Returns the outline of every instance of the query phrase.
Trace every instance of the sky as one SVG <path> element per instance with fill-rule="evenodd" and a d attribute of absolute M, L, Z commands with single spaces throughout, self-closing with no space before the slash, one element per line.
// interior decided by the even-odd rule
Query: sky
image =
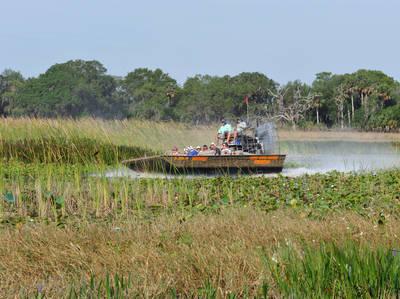
<path fill-rule="evenodd" d="M 138 67 L 159 68 L 168 73 L 181 84 L 189 77 L 198 74 L 221 75 L 235 75 L 242 72 L 261 72 L 280 83 L 298 79 L 308 83 L 312 82 L 318 72 L 348 73 L 362 68 L 380 70 L 399 80 L 400 76 L 400 0 L 157 0 L 107 0 L 12 0 L 0 0 L 0 72 L 6 68 L 18 70 L 26 77 L 36 76 L 46 71 L 51 65 L 73 59 L 98 60 L 105 66 L 111 75 L 123 76 Z"/>

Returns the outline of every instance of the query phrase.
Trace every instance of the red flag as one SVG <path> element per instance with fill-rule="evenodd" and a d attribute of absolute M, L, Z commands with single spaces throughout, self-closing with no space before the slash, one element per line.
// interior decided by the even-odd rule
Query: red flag
<path fill-rule="evenodd" d="M 246 95 L 244 98 L 244 102 L 247 106 L 249 102 L 249 97 Z"/>

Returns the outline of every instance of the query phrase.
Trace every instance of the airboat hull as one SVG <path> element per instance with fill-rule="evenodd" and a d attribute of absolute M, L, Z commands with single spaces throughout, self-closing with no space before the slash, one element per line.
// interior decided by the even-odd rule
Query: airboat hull
<path fill-rule="evenodd" d="M 282 171 L 286 155 L 260 155 L 252 154 L 250 155 L 234 155 L 208 156 L 202 155 L 190 157 L 183 155 L 168 155 L 148 157 L 128 160 L 121 162 L 132 170 L 143 172 L 159 172 L 171 174 L 195 174 L 199 173 L 204 174 L 229 174 L 242 173 L 246 174 L 269 173 L 278 173 Z"/>

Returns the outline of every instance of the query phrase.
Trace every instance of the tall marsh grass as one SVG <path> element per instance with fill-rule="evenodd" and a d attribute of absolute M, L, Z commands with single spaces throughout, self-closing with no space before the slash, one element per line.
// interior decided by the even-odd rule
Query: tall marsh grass
<path fill-rule="evenodd" d="M 179 147 L 190 145 L 196 146 L 197 145 L 208 144 L 215 140 L 216 128 L 205 126 L 199 126 L 195 128 L 184 124 L 169 122 L 156 122 L 136 120 L 119 120 L 109 121 L 90 118 L 74 120 L 75 119 L 45 119 L 23 118 L 2 118 L 0 121 L 0 140 L 48 139 L 61 138 L 66 140 L 84 138 L 89 138 L 104 143 L 110 143 L 115 145 L 136 146 L 157 151 L 164 151 L 169 150 L 175 145 Z"/>
<path fill-rule="evenodd" d="M 156 152 L 137 146 L 116 145 L 87 138 L 72 138 L 68 139 L 51 137 L 53 138 L 28 139 L 16 140 L 8 140 L 0 141 L 0 156 L 4 163 L 8 161 L 18 161 L 24 163 L 45 163 L 88 164 L 96 164 L 117 165 L 121 161 L 126 159 L 139 157 L 147 155 L 155 155 Z"/>

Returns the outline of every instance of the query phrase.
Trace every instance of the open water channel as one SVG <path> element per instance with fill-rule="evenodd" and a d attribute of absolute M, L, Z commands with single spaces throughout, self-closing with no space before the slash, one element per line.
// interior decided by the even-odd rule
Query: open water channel
<path fill-rule="evenodd" d="M 400 167 L 400 146 L 390 142 L 342 141 L 285 141 L 280 143 L 280 151 L 287 154 L 286 162 L 288 167 L 284 168 L 282 175 L 294 176 L 304 174 L 323 173 L 332 171 L 349 172 L 377 171 L 379 170 Z"/>

